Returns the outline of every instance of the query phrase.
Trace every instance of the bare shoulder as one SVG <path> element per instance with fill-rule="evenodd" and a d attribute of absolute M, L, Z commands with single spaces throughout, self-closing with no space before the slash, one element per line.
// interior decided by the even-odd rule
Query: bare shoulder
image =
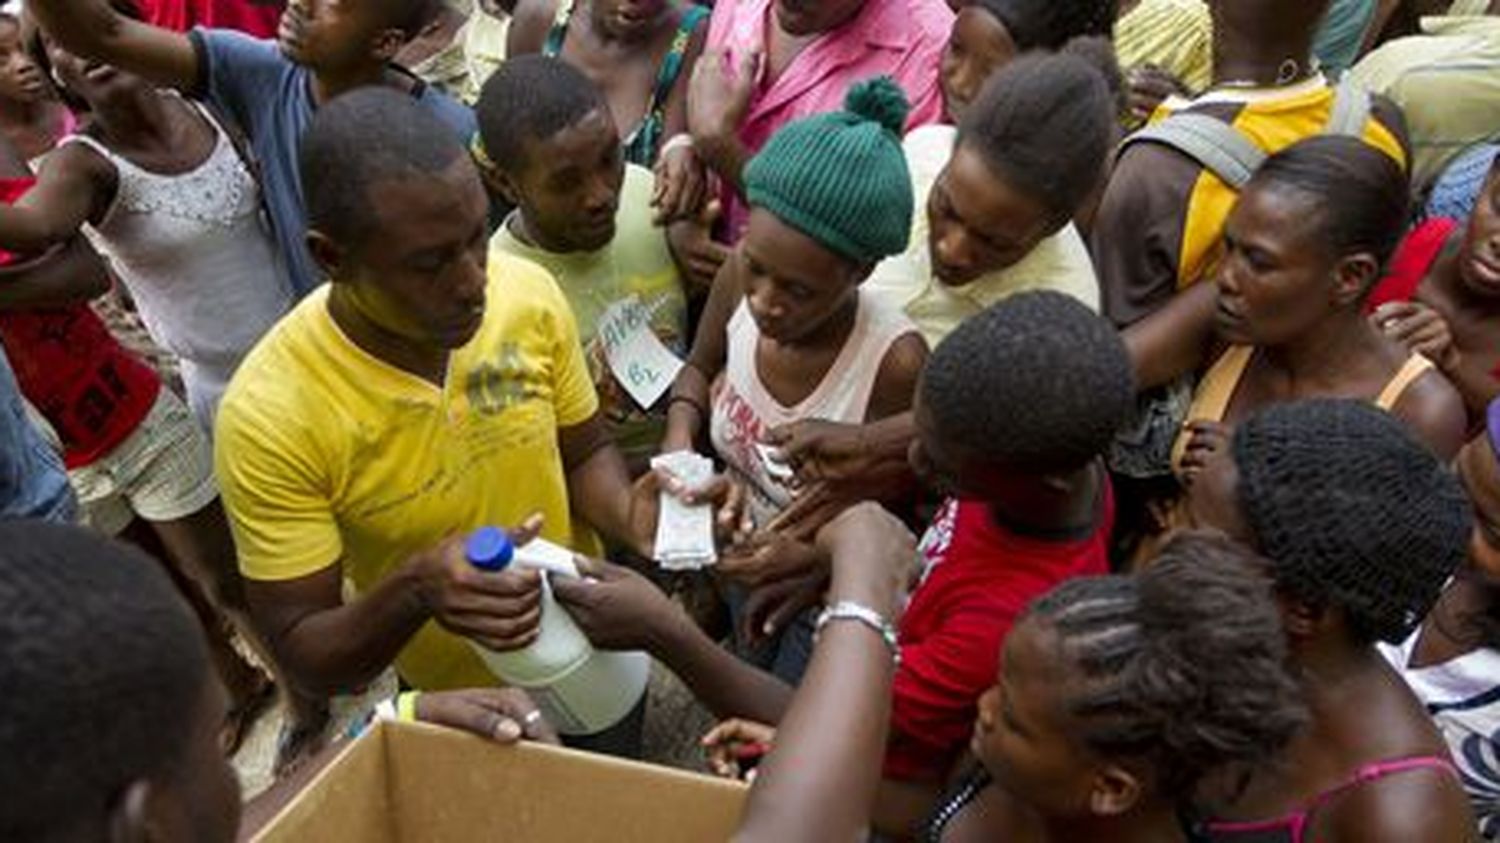
<path fill-rule="evenodd" d="M 1409 425 L 1417 436 L 1445 460 L 1451 459 L 1464 444 L 1468 425 L 1466 408 L 1462 396 L 1449 380 L 1433 367 L 1421 375 L 1403 392 L 1392 409 L 1393 414 Z"/>
<path fill-rule="evenodd" d="M 1476 826 L 1465 794 L 1454 772 L 1435 766 L 1394 773 L 1356 787 L 1335 799 L 1323 810 L 1314 827 L 1323 830 L 1314 839 L 1331 843 L 1402 843 L 1419 840 L 1429 843 L 1465 843 L 1475 839 Z"/>

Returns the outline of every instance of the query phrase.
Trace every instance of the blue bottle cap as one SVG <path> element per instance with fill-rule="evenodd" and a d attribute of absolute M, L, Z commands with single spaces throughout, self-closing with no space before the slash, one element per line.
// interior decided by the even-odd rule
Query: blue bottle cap
<path fill-rule="evenodd" d="M 473 566 L 482 570 L 491 571 L 502 571 L 511 563 L 514 553 L 514 548 L 508 536 L 503 530 L 492 526 L 481 528 L 471 533 L 466 542 L 466 556 Z"/>

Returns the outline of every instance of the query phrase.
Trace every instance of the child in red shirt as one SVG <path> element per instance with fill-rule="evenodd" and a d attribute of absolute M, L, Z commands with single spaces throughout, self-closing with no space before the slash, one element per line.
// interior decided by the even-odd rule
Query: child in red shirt
<path fill-rule="evenodd" d="M 993 682 L 1002 642 L 1027 604 L 1068 578 L 1108 573 L 1108 545 L 1115 503 L 1100 457 L 1133 403 L 1133 383 L 1125 348 L 1114 329 L 1075 300 L 1053 291 L 1014 296 L 961 324 L 934 353 L 922 377 L 916 412 L 918 435 L 911 461 L 927 483 L 951 495 L 920 545 L 926 567 L 898 626 L 901 660 L 895 677 L 891 730 L 885 766 L 886 778 L 906 782 L 940 782 L 952 769 L 970 740 L 979 698 Z"/>

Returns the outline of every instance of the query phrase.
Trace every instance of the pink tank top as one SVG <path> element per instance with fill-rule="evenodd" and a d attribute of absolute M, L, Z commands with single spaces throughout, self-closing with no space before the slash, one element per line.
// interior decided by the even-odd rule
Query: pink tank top
<path fill-rule="evenodd" d="M 1309 802 L 1300 810 L 1274 820 L 1250 822 L 1210 822 L 1207 827 L 1207 838 L 1214 843 L 1303 843 L 1306 829 L 1315 813 L 1335 798 L 1353 789 L 1396 774 L 1425 769 L 1437 770 L 1457 777 L 1457 772 L 1449 760 L 1434 756 L 1420 756 L 1410 758 L 1377 762 L 1363 766 L 1346 782 L 1320 794 Z"/>
<path fill-rule="evenodd" d="M 879 370 L 890 347 L 901 337 L 918 329 L 900 310 L 892 308 L 861 292 L 854 327 L 830 369 L 809 396 L 793 407 L 779 403 L 763 385 L 756 369 L 756 351 L 761 335 L 745 303 L 741 302 L 727 326 L 727 359 L 721 383 L 715 386 L 712 405 L 711 436 L 716 453 L 750 492 L 750 509 L 757 526 L 766 524 L 791 501 L 791 492 L 757 446 L 771 429 L 800 420 L 816 419 L 855 424 L 863 423 Z"/>

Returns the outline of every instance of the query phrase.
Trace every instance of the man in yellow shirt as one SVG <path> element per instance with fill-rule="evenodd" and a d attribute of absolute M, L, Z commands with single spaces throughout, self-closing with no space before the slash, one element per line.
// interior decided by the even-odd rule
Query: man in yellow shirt
<path fill-rule="evenodd" d="M 268 334 L 242 365 L 223 402 L 217 425 L 216 460 L 254 613 L 294 680 L 319 693 L 344 691 L 367 683 L 393 662 L 402 679 L 421 690 L 496 684 L 463 638 L 503 651 L 525 646 L 537 636 L 539 580 L 532 571 L 480 574 L 464 559 L 462 537 L 479 526 L 527 524 L 547 538 L 586 551 L 595 550 L 591 531 L 573 526 L 573 516 L 649 558 L 655 526 L 657 488 L 652 475 L 633 487 L 602 422 L 567 304 L 550 276 L 533 264 L 501 257 L 486 262 L 486 194 L 463 147 L 408 97 L 385 89 L 361 89 L 321 107 L 303 143 L 300 164 L 309 199 L 309 246 L 332 281 L 314 292 Z M 345 602 L 340 590 L 347 579 L 357 596 Z"/>

